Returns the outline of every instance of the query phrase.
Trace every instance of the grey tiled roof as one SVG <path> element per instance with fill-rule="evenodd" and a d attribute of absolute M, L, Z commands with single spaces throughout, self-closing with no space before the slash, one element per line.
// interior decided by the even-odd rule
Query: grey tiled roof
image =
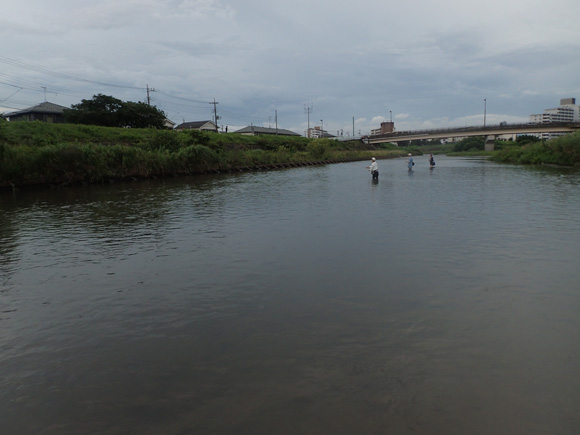
<path fill-rule="evenodd" d="M 214 125 L 212 121 L 206 120 L 205 121 L 201 121 L 185 122 L 175 127 L 177 129 L 196 129 L 200 128 L 208 123 Z"/>
<path fill-rule="evenodd" d="M 243 133 L 266 134 L 274 134 L 292 136 L 300 136 L 300 134 L 294 132 L 289 130 L 283 129 L 279 129 L 263 127 L 252 126 L 248 126 L 234 132 L 234 133 L 238 133 L 243 134 Z"/>
<path fill-rule="evenodd" d="M 61 114 L 62 114 L 65 109 L 69 108 L 64 106 L 48 102 L 44 102 L 26 109 L 5 114 L 5 116 L 14 116 L 22 114 L 31 113 Z"/>

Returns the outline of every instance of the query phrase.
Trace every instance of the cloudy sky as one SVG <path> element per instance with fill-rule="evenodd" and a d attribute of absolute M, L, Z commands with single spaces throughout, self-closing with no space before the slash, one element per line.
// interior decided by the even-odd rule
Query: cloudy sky
<path fill-rule="evenodd" d="M 229 131 L 250 125 L 279 127 L 303 134 L 308 126 L 321 125 L 331 133 L 354 134 L 366 134 L 391 116 L 397 130 L 483 124 L 484 111 L 487 123 L 528 121 L 528 115 L 558 106 L 560 98 L 580 97 L 580 2 L 576 0 L 489 0 L 482 2 L 459 0 L 355 1 L 333 0 L 65 0 L 4 2 L 0 18 L 0 112 L 19 110 L 46 100 L 67 107 L 100 93 L 128 101 L 146 101 L 149 86 L 151 102 L 175 122 L 212 119 L 215 98 L 220 126 L 229 126 Z"/>

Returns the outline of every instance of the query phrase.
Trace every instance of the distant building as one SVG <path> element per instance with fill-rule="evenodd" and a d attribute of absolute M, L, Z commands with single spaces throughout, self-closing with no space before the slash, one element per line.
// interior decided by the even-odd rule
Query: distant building
<path fill-rule="evenodd" d="M 390 133 L 394 132 L 394 122 L 390 121 L 388 122 L 382 122 L 379 129 L 375 129 L 371 130 L 371 136 L 381 135 Z"/>
<path fill-rule="evenodd" d="M 275 128 L 271 128 L 252 126 L 248 126 L 234 132 L 235 133 L 245 135 L 250 135 L 254 136 L 261 135 L 270 135 L 291 136 L 300 136 L 299 134 L 292 131 L 283 129 Z"/>
<path fill-rule="evenodd" d="M 176 123 L 166 118 L 163 123 L 163 127 L 167 129 L 174 129 Z"/>
<path fill-rule="evenodd" d="M 529 119 L 531 123 L 545 123 L 580 122 L 580 106 L 575 104 L 575 98 L 560 99 L 560 104 L 558 107 L 550 109 L 545 109 L 543 113 L 530 115 Z M 536 135 L 544 139 L 549 139 L 554 137 L 563 135 L 569 133 L 541 133 Z"/>
<path fill-rule="evenodd" d="M 335 136 L 322 129 L 322 127 L 318 126 L 316 126 L 307 130 L 307 137 L 312 138 L 334 138 Z"/>
<path fill-rule="evenodd" d="M 44 102 L 34 106 L 18 111 L 7 113 L 2 116 L 9 121 L 38 121 L 52 123 L 65 123 L 64 114 L 64 110 L 69 108 L 48 102 Z"/>
<path fill-rule="evenodd" d="M 209 121 L 201 121 L 185 122 L 174 128 L 177 130 L 192 130 L 209 131 L 218 132 L 218 127 L 214 122 L 207 120 Z"/>

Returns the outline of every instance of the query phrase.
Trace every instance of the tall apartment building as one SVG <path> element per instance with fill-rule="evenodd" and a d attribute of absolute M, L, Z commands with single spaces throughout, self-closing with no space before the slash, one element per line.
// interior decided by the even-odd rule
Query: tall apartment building
<path fill-rule="evenodd" d="M 551 123 L 574 122 L 580 122 L 580 106 L 575 104 L 575 98 L 560 99 L 560 104 L 558 107 L 550 109 L 545 109 L 543 113 L 530 115 L 529 120 L 533 123 Z M 544 139 L 547 139 L 562 135 L 567 133 L 543 133 L 538 136 Z"/>

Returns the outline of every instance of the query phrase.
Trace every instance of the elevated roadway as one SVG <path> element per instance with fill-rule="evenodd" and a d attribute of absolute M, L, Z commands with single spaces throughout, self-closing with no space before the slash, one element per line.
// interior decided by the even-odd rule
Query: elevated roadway
<path fill-rule="evenodd" d="M 459 137 L 484 136 L 491 140 L 503 135 L 545 133 L 564 133 L 573 132 L 580 129 L 580 123 L 555 123 L 535 124 L 531 123 L 521 124 L 509 124 L 439 129 L 408 131 L 400 131 L 381 135 L 367 136 L 368 143 L 376 144 L 383 143 L 397 143 L 405 141 L 432 139 L 446 139 Z"/>

